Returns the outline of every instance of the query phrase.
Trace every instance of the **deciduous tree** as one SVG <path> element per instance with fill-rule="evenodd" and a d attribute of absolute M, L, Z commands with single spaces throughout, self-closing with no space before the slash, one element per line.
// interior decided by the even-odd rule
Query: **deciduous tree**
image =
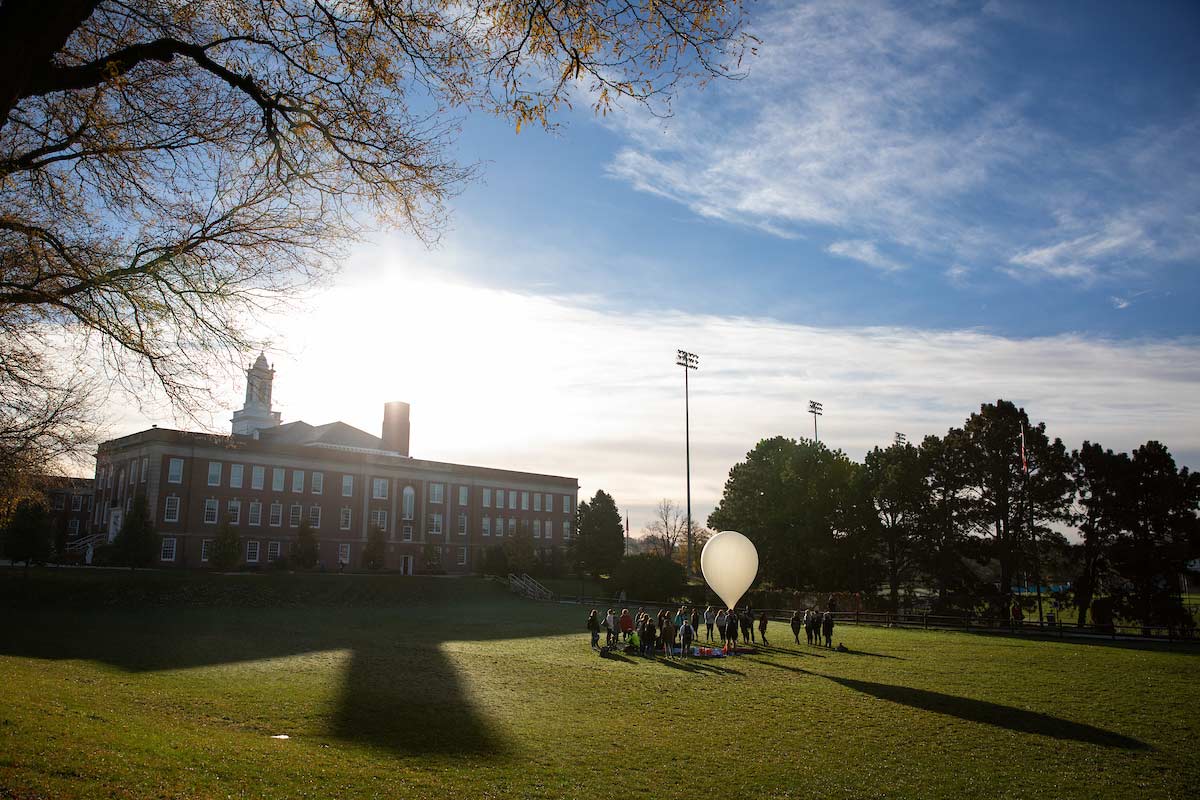
<path fill-rule="evenodd" d="M 121 527 L 114 541 L 115 550 L 121 563 L 133 569 L 153 565 L 158 559 L 161 542 L 155 531 L 145 495 L 139 494 L 134 499 L 132 507 L 122 522 Z"/>

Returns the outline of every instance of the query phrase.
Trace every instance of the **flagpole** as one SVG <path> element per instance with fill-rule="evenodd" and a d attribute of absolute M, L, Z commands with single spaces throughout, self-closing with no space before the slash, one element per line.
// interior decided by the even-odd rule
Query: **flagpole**
<path fill-rule="evenodd" d="M 1035 581 L 1039 623 L 1039 628 L 1044 627 L 1043 605 L 1041 589 L 1040 552 L 1034 527 L 1032 500 L 1030 492 L 1029 471 L 1025 442 L 1025 424 L 1022 420 L 1021 439 L 1021 452 L 1024 475 L 1026 502 L 1029 533 L 1034 550 Z"/>

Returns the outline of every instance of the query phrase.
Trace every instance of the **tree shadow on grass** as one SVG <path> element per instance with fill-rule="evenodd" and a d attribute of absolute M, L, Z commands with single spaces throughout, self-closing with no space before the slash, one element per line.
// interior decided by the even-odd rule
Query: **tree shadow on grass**
<path fill-rule="evenodd" d="M 847 649 L 838 651 L 837 652 L 847 655 L 864 656 L 896 660 L 907 660 L 902 657 L 886 654 L 875 653 L 871 652 L 851 649 Z"/>
<path fill-rule="evenodd" d="M 657 664 L 671 668 L 693 673 L 703 673 L 707 672 L 721 674 L 745 675 L 742 671 L 699 660 L 656 659 Z"/>
<path fill-rule="evenodd" d="M 33 614 L 7 629 L 0 643 L 0 654 L 50 660 L 72 659 L 102 662 L 133 673 L 142 673 L 237 664 L 309 654 L 349 651 L 349 658 L 336 707 L 326 732 L 333 737 L 410 754 L 502 756 L 506 751 L 503 738 L 477 708 L 454 663 L 441 646 L 446 639 L 461 641 L 498 640 L 562 634 L 576 628 L 566 622 L 514 623 L 513 608 L 500 609 L 481 624 L 465 625 L 421 618 L 417 611 L 321 608 L 284 611 L 240 608 L 236 609 L 184 609 L 103 613 L 96 615 Z"/>
<path fill-rule="evenodd" d="M 973 722 L 982 723 L 1015 731 L 1127 750 L 1151 750 L 1151 746 L 1134 738 L 1089 725 L 1000 704 L 920 689 L 824 675 L 827 679 L 851 689 L 888 701 Z"/>

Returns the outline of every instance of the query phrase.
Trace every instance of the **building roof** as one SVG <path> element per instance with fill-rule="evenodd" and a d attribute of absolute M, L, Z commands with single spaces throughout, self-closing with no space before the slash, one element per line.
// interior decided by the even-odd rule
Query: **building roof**
<path fill-rule="evenodd" d="M 256 369 L 269 370 L 269 365 L 265 357 L 265 353 L 260 351 L 260 353 L 253 366 Z"/>
<path fill-rule="evenodd" d="M 339 421 L 318 426 L 311 425 L 302 421 L 297 421 L 258 431 L 260 440 L 272 443 L 307 445 L 324 445 L 371 449 L 382 449 L 381 438 Z"/>

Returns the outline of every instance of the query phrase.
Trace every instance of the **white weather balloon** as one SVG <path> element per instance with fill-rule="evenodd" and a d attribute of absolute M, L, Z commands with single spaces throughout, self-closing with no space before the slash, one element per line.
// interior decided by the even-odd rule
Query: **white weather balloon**
<path fill-rule="evenodd" d="M 701 569 L 706 581 L 729 608 L 734 608 L 756 577 L 759 561 L 756 546 L 746 537 L 737 531 L 722 531 L 713 536 L 704 546 L 701 557 Z"/>

